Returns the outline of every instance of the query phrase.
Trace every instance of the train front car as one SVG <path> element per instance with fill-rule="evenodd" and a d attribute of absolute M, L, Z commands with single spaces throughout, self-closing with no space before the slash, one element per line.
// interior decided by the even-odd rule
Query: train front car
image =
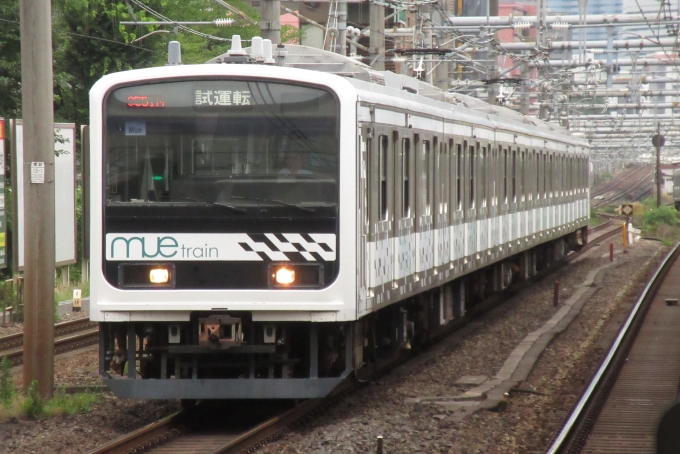
<path fill-rule="evenodd" d="M 301 70 L 260 65 L 219 65 L 215 64 L 147 69 L 114 74 L 101 79 L 91 90 L 92 268 L 91 319 L 100 322 L 100 374 L 116 395 L 129 398 L 225 399 L 230 398 L 309 398 L 324 396 L 351 371 L 351 321 L 356 318 L 355 143 L 356 93 L 345 79 Z"/>

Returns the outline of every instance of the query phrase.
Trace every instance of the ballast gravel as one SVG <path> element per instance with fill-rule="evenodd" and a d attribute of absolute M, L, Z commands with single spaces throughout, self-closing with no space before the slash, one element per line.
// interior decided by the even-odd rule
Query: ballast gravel
<path fill-rule="evenodd" d="M 476 380 L 494 376 L 518 343 L 552 316 L 558 308 L 553 307 L 554 280 L 560 280 L 560 298 L 563 302 L 581 285 L 589 271 L 608 262 L 608 243 L 560 270 L 465 327 L 376 382 L 367 385 L 309 423 L 294 429 L 282 438 L 261 448 L 260 452 L 271 454 L 290 453 L 375 453 L 377 436 L 384 436 L 384 453 L 538 453 L 544 451 L 599 364 L 617 330 L 620 319 L 630 308 L 668 250 L 658 242 L 644 240 L 629 248 L 627 255 L 617 251 L 615 263 L 604 271 L 603 285 L 584 306 L 579 316 L 545 350 L 526 381 L 517 386 L 505 402 L 493 411 L 484 410 L 453 420 L 451 410 L 431 402 L 411 403 L 417 397 L 456 396 L 475 386 L 458 383 L 463 378 Z M 119 399 L 104 393 L 89 413 L 34 421 L 14 418 L 0 422 L 0 453 L 84 453 L 178 410 L 177 401 L 135 401 Z M 96 347 L 57 357 L 55 361 L 56 386 L 98 385 Z M 14 371 L 15 381 L 20 384 L 21 368 Z"/>

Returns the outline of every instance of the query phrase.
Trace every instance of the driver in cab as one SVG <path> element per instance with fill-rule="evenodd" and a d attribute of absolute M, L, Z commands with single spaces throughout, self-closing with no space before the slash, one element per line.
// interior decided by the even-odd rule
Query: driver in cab
<path fill-rule="evenodd" d="M 278 175 L 310 175 L 313 173 L 311 171 L 303 168 L 303 157 L 302 153 L 298 152 L 287 152 L 285 159 L 285 167 L 277 172 Z"/>

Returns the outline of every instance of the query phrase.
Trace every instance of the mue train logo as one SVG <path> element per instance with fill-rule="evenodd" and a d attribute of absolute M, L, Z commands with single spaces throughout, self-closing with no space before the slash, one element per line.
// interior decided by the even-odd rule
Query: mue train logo
<path fill-rule="evenodd" d="M 108 233 L 106 237 L 106 261 L 143 261 L 147 260 L 164 261 L 259 261 L 267 260 L 278 261 L 300 260 L 315 261 L 336 261 L 336 234 L 328 234 L 269 233 L 259 234 L 234 233 L 230 234 L 174 234 L 170 233 L 146 234 Z"/>

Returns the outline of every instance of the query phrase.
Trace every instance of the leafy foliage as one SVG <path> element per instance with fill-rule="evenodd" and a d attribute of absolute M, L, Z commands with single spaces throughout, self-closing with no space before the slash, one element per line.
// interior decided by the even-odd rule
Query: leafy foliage
<path fill-rule="evenodd" d="M 5 407 L 11 403 L 16 394 L 15 385 L 11 375 L 12 363 L 7 357 L 3 357 L 0 361 L 0 400 Z"/>
<path fill-rule="evenodd" d="M 660 206 L 660 207 L 647 210 L 643 215 L 642 220 L 644 225 L 648 228 L 653 228 L 658 226 L 661 224 L 665 224 L 671 226 L 676 226 L 680 224 L 680 222 L 677 217 L 678 213 L 674 207 L 670 206 Z"/>
<path fill-rule="evenodd" d="M 0 4 L 0 56 L 0 110 L 0 117 L 9 118 L 19 117 L 21 113 L 21 83 L 20 34 L 19 11 L 19 0 L 3 0 Z"/>
<path fill-rule="evenodd" d="M 22 409 L 23 411 L 29 419 L 39 419 L 45 412 L 45 402 L 40 395 L 38 385 L 38 381 L 34 380 L 28 389 L 26 397 L 22 404 Z"/>
<path fill-rule="evenodd" d="M 45 410 L 47 414 L 56 416 L 65 415 L 71 415 L 89 412 L 92 405 L 101 399 L 101 394 L 89 393 L 66 394 L 63 389 L 58 389 L 53 398 L 47 402 Z"/>

